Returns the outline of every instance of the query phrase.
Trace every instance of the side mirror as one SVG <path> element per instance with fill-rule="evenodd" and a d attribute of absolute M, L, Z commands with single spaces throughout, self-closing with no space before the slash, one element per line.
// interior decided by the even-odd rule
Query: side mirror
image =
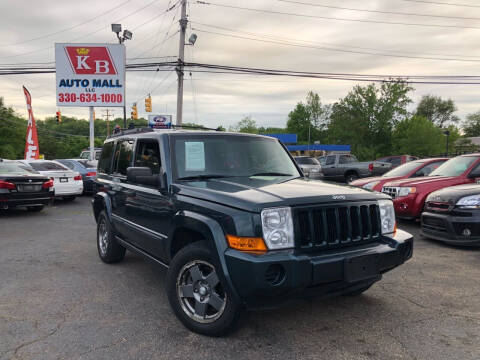
<path fill-rule="evenodd" d="M 161 184 L 160 177 L 159 175 L 153 175 L 151 168 L 147 167 L 127 167 L 127 181 L 129 182 L 146 185 L 157 187 Z"/>

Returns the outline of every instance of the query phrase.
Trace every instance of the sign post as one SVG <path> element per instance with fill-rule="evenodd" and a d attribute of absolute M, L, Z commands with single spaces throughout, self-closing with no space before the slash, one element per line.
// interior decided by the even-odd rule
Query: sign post
<path fill-rule="evenodd" d="M 126 59 L 125 48 L 124 44 L 73 44 L 55 43 L 56 76 L 56 98 L 57 106 L 90 107 L 90 159 L 94 160 L 94 107 L 125 107 L 125 65 Z"/>
<path fill-rule="evenodd" d="M 89 157 L 91 161 L 95 160 L 94 143 L 94 107 L 90 105 L 89 110 L 89 130 L 90 150 L 90 155 Z"/>

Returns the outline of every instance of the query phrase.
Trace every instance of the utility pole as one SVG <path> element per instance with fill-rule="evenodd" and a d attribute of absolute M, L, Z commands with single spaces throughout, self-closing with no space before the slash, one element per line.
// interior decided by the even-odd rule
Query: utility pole
<path fill-rule="evenodd" d="M 107 136 L 111 135 L 110 134 L 109 127 L 109 119 L 111 115 L 113 119 L 113 110 L 107 109 L 103 111 L 106 112 L 102 115 L 106 118 L 107 128 Z"/>
<path fill-rule="evenodd" d="M 187 24 L 188 22 L 186 12 L 187 0 L 181 0 L 181 19 L 179 20 L 180 26 L 179 56 L 178 61 L 178 67 L 177 65 L 176 70 L 178 77 L 177 104 L 176 123 L 178 125 L 182 125 L 183 109 L 183 81 L 184 75 L 183 71 L 184 67 L 184 58 L 185 40 Z"/>

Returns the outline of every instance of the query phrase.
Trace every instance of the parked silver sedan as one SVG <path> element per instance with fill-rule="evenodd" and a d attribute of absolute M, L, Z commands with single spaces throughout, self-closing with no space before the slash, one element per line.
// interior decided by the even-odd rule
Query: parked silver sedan
<path fill-rule="evenodd" d="M 298 156 L 293 158 L 295 159 L 295 160 L 300 167 L 305 176 L 306 176 L 312 179 L 323 179 L 322 167 L 321 167 L 320 163 L 316 158 L 307 156 Z"/>

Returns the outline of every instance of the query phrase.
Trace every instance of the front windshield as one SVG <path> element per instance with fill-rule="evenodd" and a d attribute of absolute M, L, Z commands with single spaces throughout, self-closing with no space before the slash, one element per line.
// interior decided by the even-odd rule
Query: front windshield
<path fill-rule="evenodd" d="M 35 172 L 25 167 L 20 164 L 12 163 L 0 163 L 0 174 L 3 175 L 25 175 L 30 174 Z"/>
<path fill-rule="evenodd" d="M 389 177 L 404 176 L 408 175 L 411 171 L 415 170 L 421 163 L 417 162 L 408 162 L 393 169 L 381 176 L 384 177 Z"/>
<path fill-rule="evenodd" d="M 235 135 L 220 135 L 213 134 L 205 135 L 173 136 L 173 161 L 175 168 L 175 175 L 177 179 L 197 177 L 231 177 L 274 176 L 297 177 L 301 176 L 293 162 L 286 151 L 276 139 L 251 136 Z"/>
<path fill-rule="evenodd" d="M 479 157 L 471 156 L 460 156 L 451 159 L 447 161 L 432 172 L 429 176 L 459 176 L 465 172 L 471 165 L 479 159 Z"/>

